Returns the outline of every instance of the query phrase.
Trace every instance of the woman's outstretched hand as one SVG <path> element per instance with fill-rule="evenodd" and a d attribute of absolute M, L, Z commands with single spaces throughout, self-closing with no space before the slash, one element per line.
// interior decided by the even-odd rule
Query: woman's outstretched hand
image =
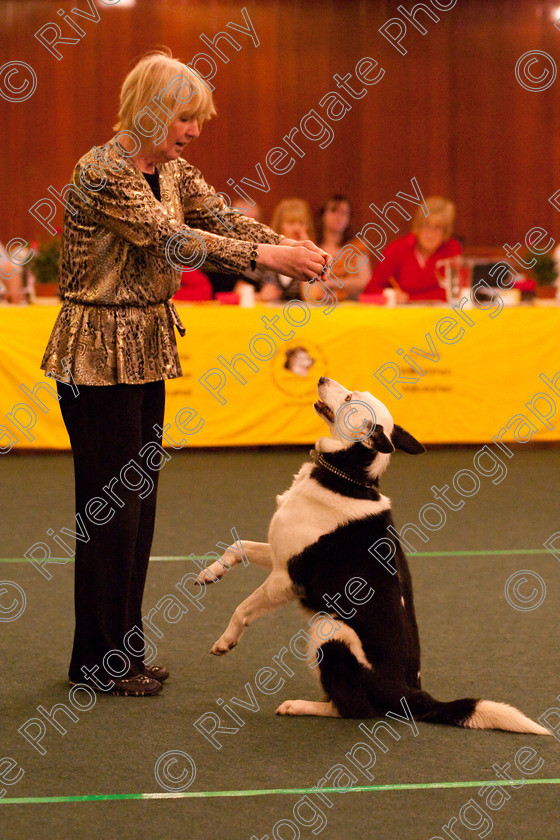
<path fill-rule="evenodd" d="M 299 241 L 283 239 L 280 245 L 258 244 L 259 257 L 257 261 L 257 265 L 304 282 L 314 279 L 323 272 L 330 259 L 329 255 L 310 240 Z"/>

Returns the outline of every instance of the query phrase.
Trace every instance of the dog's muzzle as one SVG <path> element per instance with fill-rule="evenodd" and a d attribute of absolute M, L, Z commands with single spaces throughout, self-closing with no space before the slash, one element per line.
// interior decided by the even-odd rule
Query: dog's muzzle
<path fill-rule="evenodd" d="M 335 417 L 333 411 L 329 408 L 327 404 L 321 400 L 314 403 L 314 408 L 318 414 L 324 417 L 329 423 L 334 423 Z"/>

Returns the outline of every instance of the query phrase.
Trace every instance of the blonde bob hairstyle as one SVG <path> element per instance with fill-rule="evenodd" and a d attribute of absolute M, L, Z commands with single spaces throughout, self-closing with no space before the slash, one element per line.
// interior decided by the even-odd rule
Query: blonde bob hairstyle
<path fill-rule="evenodd" d="M 450 201 L 442 197 L 436 196 L 425 198 L 425 203 L 429 211 L 429 215 L 426 219 L 422 205 L 419 205 L 414 215 L 412 225 L 412 232 L 417 233 L 420 228 L 425 224 L 441 224 L 444 229 L 444 240 L 449 239 L 452 234 L 455 217 L 455 205 Z"/>
<path fill-rule="evenodd" d="M 280 201 L 275 207 L 271 221 L 270 226 L 274 231 L 281 234 L 282 225 L 287 221 L 302 221 L 306 226 L 310 240 L 315 240 L 313 216 L 310 206 L 306 201 L 296 198 L 290 198 Z"/>
<path fill-rule="evenodd" d="M 181 116 L 189 119 L 195 116 L 201 126 L 207 120 L 216 114 L 211 91 L 197 72 L 177 59 L 173 58 L 170 50 L 165 49 L 152 52 L 143 56 L 125 78 L 121 89 L 118 121 L 112 129 L 117 132 L 125 130 L 133 132 L 140 136 L 143 147 L 160 141 L 166 135 L 162 131 L 162 125 L 168 128 L 174 120 Z"/>

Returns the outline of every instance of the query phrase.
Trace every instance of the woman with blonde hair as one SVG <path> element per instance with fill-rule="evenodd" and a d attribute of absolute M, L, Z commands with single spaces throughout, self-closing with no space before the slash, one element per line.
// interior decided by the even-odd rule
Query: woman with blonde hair
<path fill-rule="evenodd" d="M 62 305 L 41 364 L 47 375 L 56 377 L 62 415 L 69 435 L 74 458 L 77 534 L 75 565 L 75 633 L 69 675 L 72 684 L 87 680 L 95 690 L 120 695 L 157 695 L 169 673 L 164 666 L 146 664 L 142 617 L 142 599 L 154 527 L 158 472 L 170 457 L 161 449 L 164 409 L 164 381 L 181 375 L 174 330 L 185 332 L 171 299 L 178 288 L 183 264 L 239 274 L 259 265 L 306 282 L 322 270 L 327 256 L 312 243 L 283 240 L 272 229 L 231 210 L 196 168 L 180 157 L 190 142 L 199 136 L 203 123 L 215 114 L 211 93 L 201 76 L 164 50 L 142 57 L 123 82 L 117 133 L 109 142 L 86 153 L 76 164 L 65 212 L 59 277 Z"/>
<path fill-rule="evenodd" d="M 279 234 L 292 240 L 300 242 L 314 239 L 314 233 L 313 216 L 309 204 L 304 200 L 297 198 L 288 198 L 279 202 L 274 209 L 270 227 Z M 264 301 L 301 299 L 301 282 L 296 278 L 278 273 L 274 275 L 267 274 L 258 298 Z"/>
<path fill-rule="evenodd" d="M 450 201 L 441 197 L 429 197 L 425 201 L 429 214 L 425 215 L 422 204 L 418 206 L 413 216 L 411 233 L 394 241 L 385 248 L 383 258 L 375 267 L 371 281 L 365 289 L 365 293 L 374 293 L 393 286 L 397 291 L 397 302 L 426 300 L 446 300 L 445 290 L 439 285 L 436 275 L 436 264 L 439 260 L 457 256 L 462 253 L 462 246 L 458 239 L 452 237 L 453 226 L 455 217 L 455 205 Z"/>

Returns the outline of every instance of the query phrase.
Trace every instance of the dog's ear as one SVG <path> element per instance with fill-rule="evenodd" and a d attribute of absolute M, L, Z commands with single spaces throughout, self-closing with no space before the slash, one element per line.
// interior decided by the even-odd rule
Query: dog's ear
<path fill-rule="evenodd" d="M 410 454 L 420 454 L 426 451 L 425 450 L 424 446 L 419 442 L 409 433 L 400 426 L 395 424 L 393 430 L 391 437 L 394 447 Z"/>
<path fill-rule="evenodd" d="M 388 437 L 385 434 L 382 426 L 378 424 L 374 425 L 370 423 L 371 429 L 368 437 L 363 442 L 371 447 L 376 449 L 378 452 L 390 454 L 394 452 L 395 448 Z"/>

